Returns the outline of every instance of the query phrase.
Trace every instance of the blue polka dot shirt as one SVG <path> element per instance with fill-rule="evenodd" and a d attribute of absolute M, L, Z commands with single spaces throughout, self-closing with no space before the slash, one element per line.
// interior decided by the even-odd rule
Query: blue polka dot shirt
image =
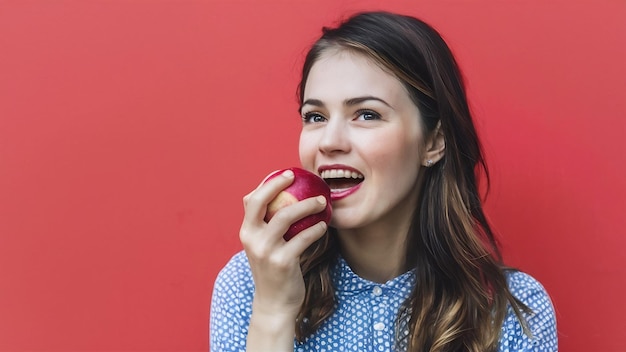
<path fill-rule="evenodd" d="M 363 279 L 355 274 L 341 257 L 333 273 L 333 282 L 336 289 L 336 310 L 311 337 L 302 343 L 294 342 L 294 351 L 301 352 L 316 351 L 320 352 L 363 351 L 393 351 L 397 348 L 395 324 L 399 308 L 410 293 L 415 280 L 414 272 L 410 271 L 384 284 L 379 284 Z M 210 352 L 245 351 L 247 334 L 252 308 L 254 285 L 248 261 L 243 251 L 234 256 L 218 275 L 214 287 L 211 306 L 210 329 Z M 510 307 L 503 323 L 499 345 L 499 352 L 517 351 L 557 351 L 556 319 L 550 298 L 540 283 L 527 274 L 520 272 L 511 272 L 506 275 L 511 292 L 531 309 L 533 314 L 524 315 L 533 337 L 526 336 L 519 321 Z"/>

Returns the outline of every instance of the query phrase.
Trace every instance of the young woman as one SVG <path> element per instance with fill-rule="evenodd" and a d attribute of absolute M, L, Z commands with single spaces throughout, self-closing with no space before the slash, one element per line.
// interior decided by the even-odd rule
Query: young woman
<path fill-rule="evenodd" d="M 549 297 L 541 285 L 529 275 L 503 266 L 495 237 L 482 210 L 476 175 L 487 170 L 468 106 L 460 71 L 447 45 L 435 30 L 416 18 L 381 12 L 358 14 L 334 29 L 326 29 L 306 56 L 299 91 L 303 124 L 299 148 L 302 166 L 324 178 L 331 187 L 333 214 L 330 224 L 317 223 L 286 242 L 282 236 L 293 221 L 324 209 L 324 197 L 307 199 L 279 211 L 268 223 L 263 221 L 268 203 L 293 180 L 293 173 L 286 173 L 258 187 L 244 198 L 245 214 L 240 233 L 244 251 L 234 256 L 216 279 L 211 310 L 210 351 L 557 351 L 555 315 Z"/>

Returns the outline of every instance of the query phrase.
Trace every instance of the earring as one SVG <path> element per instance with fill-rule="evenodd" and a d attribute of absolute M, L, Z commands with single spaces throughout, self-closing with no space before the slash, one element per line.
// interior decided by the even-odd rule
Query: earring
<path fill-rule="evenodd" d="M 427 159 L 426 166 L 427 167 L 431 167 L 433 164 L 433 160 L 429 159 L 428 161 Z"/>

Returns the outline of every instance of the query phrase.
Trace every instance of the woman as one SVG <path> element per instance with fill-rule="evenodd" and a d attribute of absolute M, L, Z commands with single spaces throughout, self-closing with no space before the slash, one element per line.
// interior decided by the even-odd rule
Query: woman
<path fill-rule="evenodd" d="M 530 276 L 503 266 L 495 237 L 482 210 L 476 174 L 487 170 L 468 106 L 460 72 L 447 45 L 435 30 L 416 18 L 379 12 L 358 14 L 334 29 L 327 29 L 306 56 L 299 91 L 303 123 L 299 148 L 302 166 L 324 178 L 331 187 L 333 214 L 331 224 L 317 223 L 286 242 L 282 237 L 291 222 L 324 209 L 324 198 L 310 198 L 282 209 L 267 223 L 263 221 L 268 203 L 294 179 L 289 172 L 260 186 L 244 198 L 245 216 L 239 233 L 245 251 L 235 255 L 219 275 L 215 285 L 211 311 L 211 351 L 557 351 L 556 324 L 551 301 L 542 286 Z"/>

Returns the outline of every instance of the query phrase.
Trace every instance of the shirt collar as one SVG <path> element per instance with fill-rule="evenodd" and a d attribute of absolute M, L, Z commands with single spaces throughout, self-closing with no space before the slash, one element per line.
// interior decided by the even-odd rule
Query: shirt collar
<path fill-rule="evenodd" d="M 378 286 L 386 292 L 390 291 L 398 294 L 407 295 L 412 289 L 415 282 L 415 271 L 411 270 L 395 278 L 390 280 L 383 284 L 377 283 L 363 278 L 354 273 L 343 257 L 339 256 L 336 264 L 333 270 L 333 282 L 337 294 L 344 295 L 354 295 L 366 291 L 371 291 L 374 287 Z"/>

